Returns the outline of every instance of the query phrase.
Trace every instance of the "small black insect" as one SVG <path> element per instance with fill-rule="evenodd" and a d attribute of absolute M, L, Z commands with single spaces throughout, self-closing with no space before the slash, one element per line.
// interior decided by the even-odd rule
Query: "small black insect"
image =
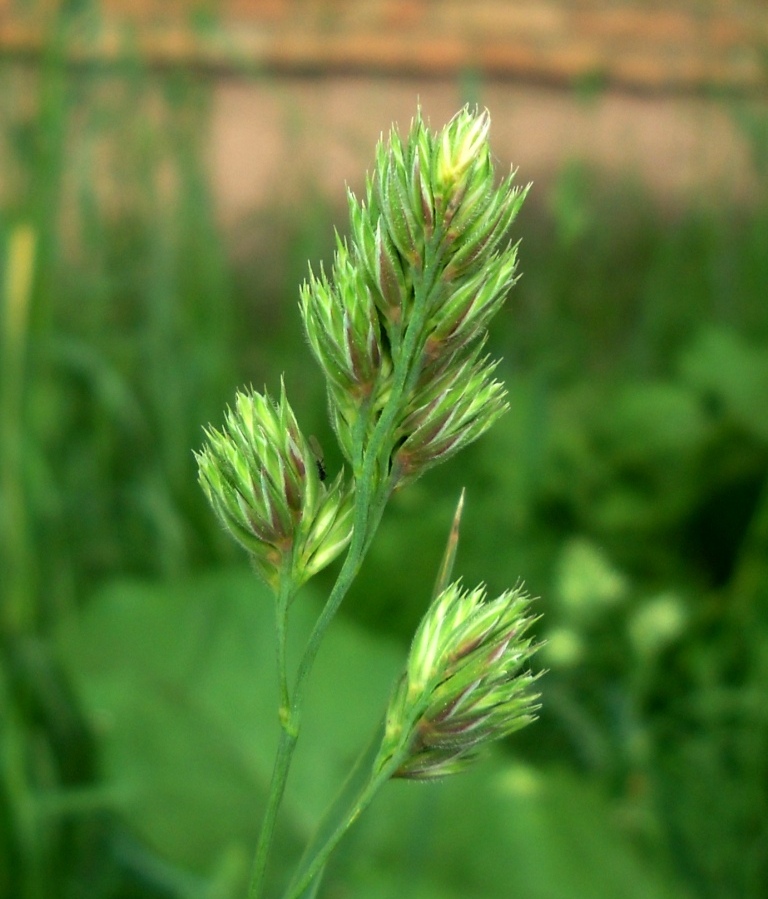
<path fill-rule="evenodd" d="M 324 462 L 323 452 L 318 440 L 313 435 L 309 435 L 309 445 L 312 452 L 315 457 L 316 464 L 319 478 L 322 483 L 326 478 L 327 474 Z"/>

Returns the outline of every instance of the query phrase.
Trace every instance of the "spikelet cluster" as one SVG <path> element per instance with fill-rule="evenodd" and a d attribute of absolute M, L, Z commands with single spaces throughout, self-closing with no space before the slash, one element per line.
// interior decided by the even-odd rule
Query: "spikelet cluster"
<path fill-rule="evenodd" d="M 391 426 L 381 443 L 380 471 L 396 487 L 408 482 L 479 437 L 506 410 L 504 386 L 494 378 L 495 363 L 481 352 L 490 319 L 498 312 L 516 275 L 517 247 L 509 241 L 509 231 L 528 190 L 513 186 L 513 172 L 496 185 L 488 138 L 489 114 L 475 114 L 465 108 L 436 134 L 417 116 L 405 138 L 395 129 L 377 147 L 376 164 L 362 200 L 349 193 L 350 233 L 348 240 L 339 239 L 331 272 L 311 273 L 301 292 L 301 308 L 309 343 L 327 381 L 331 419 L 340 444 L 355 473 L 378 422 L 388 408 Z"/>
<path fill-rule="evenodd" d="M 278 590 L 281 576 L 288 575 L 297 587 L 331 562 L 349 542 L 352 528 L 352 494 L 345 485 L 341 472 L 330 486 L 324 482 L 308 440 L 303 436 L 283 389 L 278 401 L 258 392 L 238 393 L 221 430 L 207 429 L 205 446 L 197 455 L 200 483 L 219 519 L 236 540 L 248 550 L 257 571 L 272 588 Z"/>
<path fill-rule="evenodd" d="M 378 765 L 383 766 L 395 757 L 399 763 L 394 776 L 412 779 L 435 779 L 464 769 L 484 746 L 517 730 L 535 719 L 537 695 L 531 689 L 537 677 L 524 667 L 537 647 L 527 632 L 535 619 L 529 614 L 530 598 L 519 588 L 488 602 L 483 586 L 467 592 L 454 582 L 438 595 L 422 621 L 412 643 L 406 669 L 390 701 Z"/>

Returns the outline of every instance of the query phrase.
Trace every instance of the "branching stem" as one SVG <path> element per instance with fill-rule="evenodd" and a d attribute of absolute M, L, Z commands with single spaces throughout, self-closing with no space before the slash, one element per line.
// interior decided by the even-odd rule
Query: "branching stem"
<path fill-rule="evenodd" d="M 389 473 L 389 458 L 395 419 L 420 370 L 416 359 L 418 343 L 429 304 L 429 295 L 435 282 L 433 261 L 439 246 L 439 235 L 435 235 L 429 247 L 424 269 L 418 282 L 414 304 L 414 316 L 406 333 L 395 368 L 393 389 L 367 444 L 363 447 L 364 433 L 362 428 L 357 429 L 355 454 L 362 462 L 362 471 L 356 482 L 356 491 L 353 534 L 343 565 L 324 607 L 313 628 L 300 661 L 292 691 L 289 687 L 285 656 L 285 635 L 288 601 L 295 591 L 291 586 L 280 593 L 277 603 L 278 676 L 279 680 L 281 733 L 263 822 L 257 847 L 248 899 L 262 899 L 267 862 L 273 839 L 275 825 L 299 735 L 305 685 L 326 632 L 357 574 L 380 522 L 393 487 Z M 378 776 L 372 780 L 363 796 L 359 811 L 368 804 L 378 788 L 389 776 Z M 304 889 L 323 866 L 323 862 L 312 866 L 313 875 L 304 883 Z M 388 472 L 383 480 L 376 477 L 378 472 Z M 336 843 L 347 828 L 348 823 L 339 834 Z M 361 418 L 367 417 L 367 408 Z"/>

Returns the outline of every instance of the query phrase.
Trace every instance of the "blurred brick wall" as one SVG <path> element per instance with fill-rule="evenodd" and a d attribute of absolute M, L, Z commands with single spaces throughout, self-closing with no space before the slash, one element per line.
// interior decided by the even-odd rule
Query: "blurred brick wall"
<path fill-rule="evenodd" d="M 517 164 L 521 180 L 536 180 L 536 196 L 545 201 L 559 172 L 575 158 L 594 166 L 611 178 L 638 178 L 665 204 L 712 196 L 748 199 L 754 195 L 755 149 L 720 90 L 755 111 L 756 120 L 768 122 L 768 0 L 420 0 L 223 0 L 215 17 L 199 12 L 199 4 L 182 0 L 103 0 L 99 15 L 79 18 L 65 41 L 72 60 L 111 60 L 139 50 L 157 65 L 190 64 L 211 77 L 211 120 L 207 137 L 212 181 L 222 218 L 236 222 L 258 207 L 300 205 L 308 185 L 341 202 L 345 182 L 359 190 L 378 136 L 394 121 L 406 126 L 418 103 L 435 126 L 440 126 L 469 98 L 489 107 L 493 120 L 493 146 L 501 165 Z M 56 8 L 55 0 L 0 0 L 0 53 L 14 53 L 34 65 L 19 67 L 31 75 L 45 41 L 46 13 Z"/>
<path fill-rule="evenodd" d="M 216 67 L 247 65 L 269 71 L 380 73 L 443 76 L 469 70 L 491 76 L 561 84 L 587 79 L 638 89 L 697 90 L 708 87 L 755 91 L 768 89 L 768 3 L 764 0 L 509 0 L 228 0 L 205 4 L 191 0 L 102 0 L 99 26 L 71 35 L 73 56 L 110 56 L 119 53 L 121 32 L 128 24 L 135 29 L 140 47 L 160 64 L 181 61 Z M 55 0 L 0 0 L 0 49 L 30 50 L 40 43 L 45 11 L 57 7 Z M 216 17 L 203 10 L 216 8 Z"/>

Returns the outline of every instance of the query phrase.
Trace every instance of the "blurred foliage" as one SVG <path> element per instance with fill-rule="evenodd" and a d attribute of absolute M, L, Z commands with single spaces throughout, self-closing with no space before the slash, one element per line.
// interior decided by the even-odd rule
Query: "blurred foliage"
<path fill-rule="evenodd" d="M 367 729 L 375 720 L 428 598 L 459 489 L 469 490 L 457 570 L 499 592 L 523 577 L 541 600 L 543 718 L 473 774 L 431 787 L 393 786 L 345 843 L 326 880 L 326 895 L 434 899 L 641 896 L 763 897 L 768 889 L 768 357 L 768 183 L 759 181 L 749 207 L 705 204 L 663 213 L 636 186 L 611 184 L 576 160 L 521 214 L 523 276 L 492 338 L 510 390 L 511 414 L 482 442 L 396 497 L 369 560 L 323 655 L 296 774 L 291 783 L 275 878 L 280 880 Z M 205 85 L 175 72 L 66 70 L 54 39 L 38 69 L 0 65 L 0 286 L 0 894 L 27 899 L 238 896 L 245 875 L 275 734 L 269 608 L 255 579 L 231 566 L 240 556 L 222 537 L 198 490 L 191 451 L 243 382 L 276 384 L 281 371 L 304 427 L 320 436 L 330 474 L 340 465 L 324 414 L 323 392 L 300 334 L 296 300 L 308 259 L 328 258 L 342 213 L 317 199 L 301 210 L 267 208 L 243 225 L 234 251 L 221 235 L 204 171 L 210 95 Z M 306 627 L 332 572 L 317 577 L 294 607 L 298 627 Z M 766 178 L 765 124 L 748 121 L 759 176 Z"/>
<path fill-rule="evenodd" d="M 165 881 L 188 895 L 242 896 L 249 849 L 255 837 L 252 808 L 266 792 L 278 730 L 274 707 L 270 595 L 246 570 L 208 575 L 172 588 L 121 583 L 100 592 L 83 615 L 65 622 L 59 643 L 87 715 L 100 732 L 103 750 L 102 798 L 123 821 L 166 859 Z M 612 894 L 642 897 L 680 896 L 645 869 L 630 839 L 610 825 L 614 813 L 598 785 L 582 783 L 558 767 L 543 769 L 497 756 L 482 770 L 419 790 L 395 785 L 354 837 L 354 853 L 345 852 L 334 873 L 348 881 L 352 895 L 399 895 L 456 897 L 552 896 L 566 883 L 574 899 Z M 287 825 L 281 859 L 296 851 L 296 836 L 306 840 L 369 732 L 373 730 L 403 658 L 397 643 L 342 621 L 335 626 L 321 654 L 302 731 L 302 744 L 285 802 Z M 306 633 L 322 605 L 311 588 L 295 609 L 292 625 Z M 208 875 L 195 891 L 186 879 Z M 392 859 L 402 860 L 393 880 Z"/>

